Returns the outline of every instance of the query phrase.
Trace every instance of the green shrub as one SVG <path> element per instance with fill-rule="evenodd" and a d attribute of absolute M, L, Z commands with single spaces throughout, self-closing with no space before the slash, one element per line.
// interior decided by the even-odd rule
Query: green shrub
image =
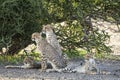
<path fill-rule="evenodd" d="M 99 30 L 93 29 L 93 27 L 90 20 L 91 18 L 98 19 L 96 18 L 101 18 L 104 20 L 111 21 L 111 20 L 115 22 L 116 21 L 119 25 L 120 11 L 118 7 L 120 7 L 119 2 L 120 4 L 120 1 L 113 1 L 105 0 L 107 1 L 101 0 L 0 0 L 0 50 L 3 47 L 9 48 L 8 53 L 9 54 L 14 54 L 19 52 L 19 50 L 25 47 L 30 43 L 31 43 L 31 39 L 30 38 L 32 33 L 36 31 L 41 31 L 42 27 L 43 24 L 56 23 L 62 22 L 63 21 L 67 21 L 69 25 L 67 27 L 63 27 L 61 26 L 57 27 L 59 32 L 56 31 L 57 34 L 61 44 L 65 50 L 70 52 L 76 49 L 77 48 L 82 48 L 88 51 L 89 52 L 91 52 L 91 49 L 95 48 L 97 52 L 97 53 L 101 53 L 105 52 L 109 53 L 110 52 L 110 48 L 104 43 L 109 37 L 103 30 L 103 32 L 99 32 Z M 77 21 L 77 24 L 73 24 L 74 21 Z"/>
<path fill-rule="evenodd" d="M 104 31 L 99 31 L 98 29 L 94 28 L 90 30 L 87 31 L 87 33 L 85 32 L 86 28 L 85 28 L 77 21 L 69 21 L 71 22 L 66 22 L 67 26 L 62 26 L 59 24 L 58 23 L 55 29 L 56 33 L 58 36 L 58 38 L 61 44 L 64 48 L 64 50 L 70 53 L 73 53 L 74 56 L 76 53 L 77 57 L 79 55 L 78 52 L 80 53 L 80 52 L 76 50 L 78 49 L 83 49 L 89 53 L 92 53 L 92 50 L 95 49 L 96 53 L 107 53 L 111 52 L 111 51 L 110 47 L 105 44 L 105 43 L 109 38 L 110 36 Z"/>
<path fill-rule="evenodd" d="M 0 29 L 1 27 L 0 32 L 1 36 L 0 37 L 0 48 L 5 47 L 9 47 L 9 52 L 7 53 L 12 54 L 14 54 L 18 52 L 18 50 L 22 49 L 24 47 L 30 43 L 31 42 L 30 38 L 32 33 L 36 31 L 40 31 L 41 27 L 39 22 L 39 18 L 38 7 L 40 7 L 36 5 L 37 3 L 37 2 L 30 0 L 3 0 L 5 1 L 1 1 L 0 10 Z"/>

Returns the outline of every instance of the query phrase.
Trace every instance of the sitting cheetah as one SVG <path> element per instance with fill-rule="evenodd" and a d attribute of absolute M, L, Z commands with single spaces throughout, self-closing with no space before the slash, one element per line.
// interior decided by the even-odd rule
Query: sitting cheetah
<path fill-rule="evenodd" d="M 46 65 L 47 67 L 46 63 L 49 62 L 50 62 L 53 68 L 53 70 L 54 70 L 58 71 L 61 67 L 62 68 L 66 67 L 66 63 L 62 56 L 58 53 L 54 47 L 52 47 L 52 44 L 51 46 L 43 36 L 42 38 L 42 33 L 35 32 L 34 34 L 33 32 L 31 39 L 32 37 L 32 41 L 35 41 L 37 45 L 37 47 L 40 52 L 42 57 L 42 62 L 44 63 L 41 63 L 42 67 L 41 65 L 42 69 L 42 70 L 46 70 Z"/>

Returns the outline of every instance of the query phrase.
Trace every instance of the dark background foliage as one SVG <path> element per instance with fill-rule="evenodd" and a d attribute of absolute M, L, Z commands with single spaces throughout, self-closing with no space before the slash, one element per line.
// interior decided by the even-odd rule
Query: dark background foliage
<path fill-rule="evenodd" d="M 14 54 L 18 53 L 18 51 L 25 47 L 32 42 L 30 38 L 32 33 L 38 31 L 40 32 L 43 24 L 57 23 L 65 21 L 67 21 L 68 25 L 67 27 L 58 26 L 56 29 L 56 33 L 60 42 L 64 49 L 71 53 L 76 48 L 83 48 L 90 52 L 92 48 L 96 49 L 98 53 L 109 52 L 110 52 L 110 48 L 103 43 L 110 37 L 104 31 L 100 32 L 96 29 L 94 29 L 91 23 L 91 18 L 97 19 L 98 18 L 118 24 L 120 23 L 120 1 L 118 0 L 70 0 L 0 0 L 0 50 L 4 47 L 8 48 L 8 54 Z M 74 21 L 77 21 L 77 24 L 73 24 Z"/>

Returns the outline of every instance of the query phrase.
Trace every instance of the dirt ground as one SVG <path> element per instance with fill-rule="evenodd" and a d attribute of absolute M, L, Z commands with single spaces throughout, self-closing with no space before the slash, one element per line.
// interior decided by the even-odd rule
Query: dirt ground
<path fill-rule="evenodd" d="M 40 72 L 40 70 L 38 69 L 5 69 L 3 64 L 2 66 L 1 64 L 0 69 L 0 80 L 120 80 L 120 61 L 106 60 L 102 61 L 96 61 L 100 64 L 97 65 L 102 66 L 99 68 L 103 71 L 108 72 L 112 72 L 109 74 L 110 73 L 100 74 L 89 74 L 73 73 L 63 73 L 53 72 L 49 73 L 45 72 Z"/>

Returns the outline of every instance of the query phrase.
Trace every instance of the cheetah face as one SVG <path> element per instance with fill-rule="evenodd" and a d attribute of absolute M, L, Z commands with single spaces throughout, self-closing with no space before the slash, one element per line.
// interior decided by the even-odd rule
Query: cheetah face
<path fill-rule="evenodd" d="M 31 39 L 33 41 L 38 42 L 38 40 L 39 40 L 41 36 L 40 33 L 36 32 L 32 34 Z"/>
<path fill-rule="evenodd" d="M 32 34 L 31 38 L 32 42 L 33 40 L 36 44 L 42 41 L 43 39 L 44 41 L 46 36 L 45 35 L 41 33 L 36 32 Z"/>
<path fill-rule="evenodd" d="M 42 33 L 46 34 L 48 32 L 53 32 L 53 28 L 52 25 L 48 24 L 49 25 L 43 25 Z"/>

